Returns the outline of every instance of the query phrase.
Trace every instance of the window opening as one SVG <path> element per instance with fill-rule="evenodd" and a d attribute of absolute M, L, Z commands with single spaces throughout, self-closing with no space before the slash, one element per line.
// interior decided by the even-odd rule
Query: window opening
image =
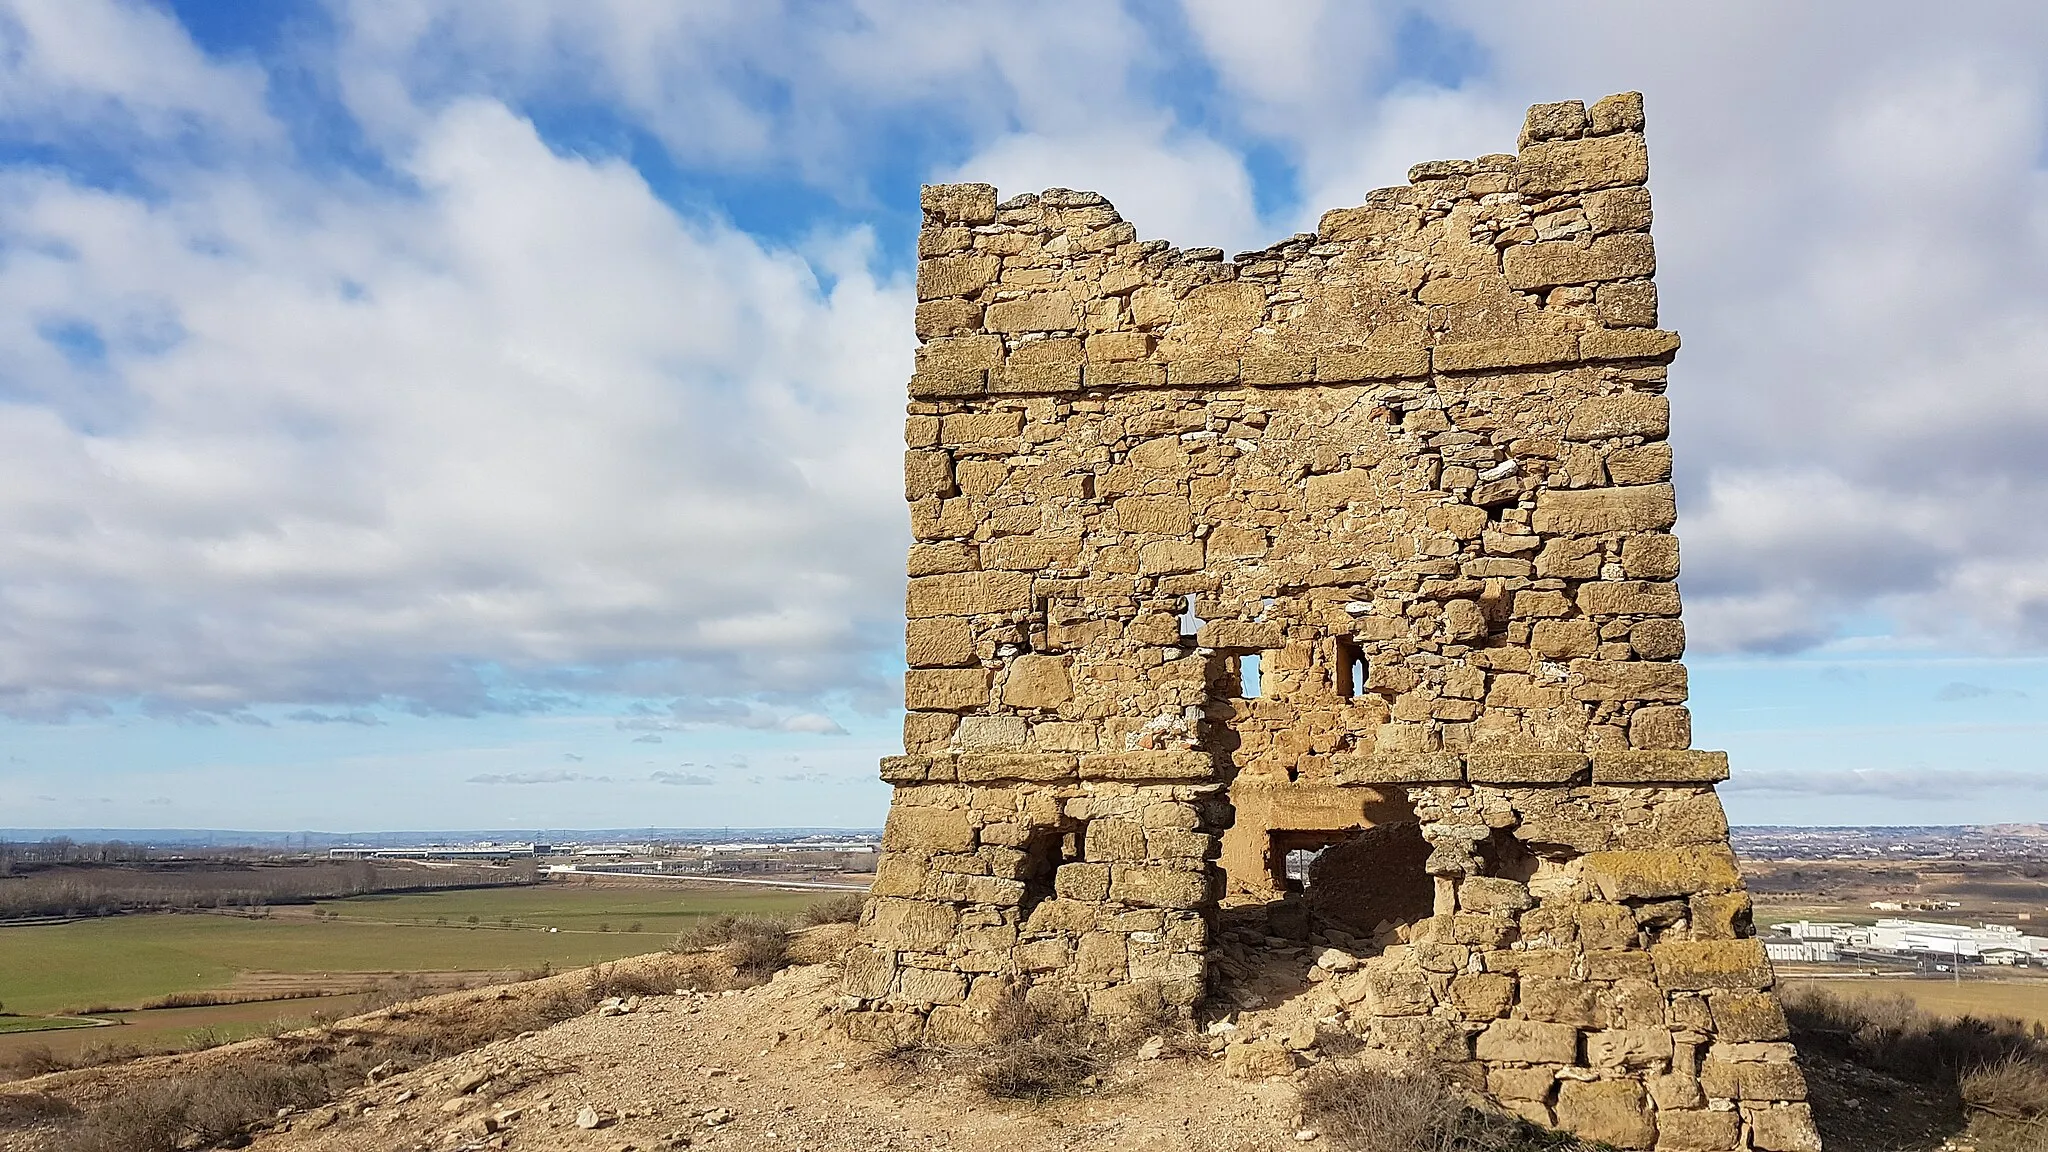
<path fill-rule="evenodd" d="M 1434 913 L 1435 882 L 1424 866 L 1432 850 L 1415 821 L 1399 821 L 1352 832 L 1322 835 L 1323 847 L 1316 853 L 1303 883 L 1312 920 L 1366 939 L 1429 917 Z M 1296 840 L 1286 848 L 1313 847 Z"/>
<path fill-rule="evenodd" d="M 1179 621 L 1180 634 L 1185 639 L 1193 639 L 1205 622 L 1197 613 L 1195 595 L 1189 593 L 1185 598 L 1183 611 Z"/>
<path fill-rule="evenodd" d="M 1335 654 L 1333 664 L 1333 677 L 1338 696 L 1347 699 L 1352 699 L 1363 695 L 1366 670 L 1366 662 L 1356 642 L 1346 638 L 1337 638 L 1335 645 Z"/>
<path fill-rule="evenodd" d="M 1317 848 L 1295 848 L 1286 851 L 1283 866 L 1284 875 L 1291 885 L 1305 891 L 1313 884 L 1313 865 L 1330 846 L 1325 845 Z"/>
<path fill-rule="evenodd" d="M 1246 699 L 1255 699 L 1261 695 L 1261 677 L 1260 656 L 1256 654 L 1246 654 L 1239 657 L 1239 672 L 1241 696 Z"/>

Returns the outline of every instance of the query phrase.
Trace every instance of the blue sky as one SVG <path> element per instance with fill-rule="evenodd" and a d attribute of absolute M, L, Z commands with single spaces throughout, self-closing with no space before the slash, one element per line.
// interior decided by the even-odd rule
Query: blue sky
<path fill-rule="evenodd" d="M 1095 2 L 1005 3 L 355 0 L 0 0 L 0 825 L 35 826 L 874 825 L 887 802 L 872 765 L 896 745 L 902 516 L 896 465 L 919 183 L 949 179 L 1102 189 L 1146 235 L 1244 250 L 1297 230 L 1425 159 L 1509 150 L 1527 103 L 1641 88 L 1650 110 L 1664 317 L 1687 338 L 1673 381 L 1697 743 L 1735 754 L 1729 810 L 1750 824 L 2048 820 L 2048 777 L 2038 753 L 2048 681 L 2048 391 L 2048 17 L 2029 5 L 1989 3 L 1931 29 L 1905 4 L 1721 5 L 1686 13 L 1629 4 Z"/>

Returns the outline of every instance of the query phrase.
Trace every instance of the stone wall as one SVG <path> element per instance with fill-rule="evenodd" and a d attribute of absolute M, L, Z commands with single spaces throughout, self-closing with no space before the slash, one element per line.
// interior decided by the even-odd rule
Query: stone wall
<path fill-rule="evenodd" d="M 1008 995 L 1092 1017 L 1195 1013 L 1210 983 L 1209 952 L 1222 909 L 1304 908 L 1284 856 L 1393 823 L 1418 829 L 1429 848 L 1328 865 L 1324 907 L 1389 868 L 1388 891 L 1432 892 L 1429 914 L 1375 924 L 1343 989 L 1351 1027 L 1370 1042 L 1429 1054 L 1520 1113 L 1631 1148 L 1817 1148 L 1712 783 L 1726 777 L 1725 755 L 1691 749 L 1665 384 L 1678 336 L 1658 328 L 1641 99 L 1628 94 L 1531 108 L 1517 154 L 1417 165 L 1408 183 L 1325 214 L 1317 230 L 1238 257 L 1144 240 L 1100 195 L 1057 189 L 1002 201 L 987 184 L 926 187 L 904 480 L 916 539 L 908 559 L 905 753 L 882 766 L 896 790 L 875 888 L 842 988 L 857 1031 L 966 1040 Z"/>

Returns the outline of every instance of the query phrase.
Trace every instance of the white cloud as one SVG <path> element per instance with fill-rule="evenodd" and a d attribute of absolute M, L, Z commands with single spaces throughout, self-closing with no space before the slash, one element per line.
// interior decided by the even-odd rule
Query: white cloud
<path fill-rule="evenodd" d="M 109 0 L 0 4 L 0 121 L 11 140 L 84 137 L 143 156 L 132 187 L 15 165 L 0 183 L 0 702 L 34 715 L 135 695 L 175 711 L 287 700 L 339 719 L 382 697 L 456 711 L 594 689 L 688 702 L 649 723 L 832 732 L 817 696 L 849 685 L 885 698 L 870 657 L 890 644 L 903 531 L 894 460 L 911 303 L 858 231 L 816 235 L 798 252 L 666 207 L 628 165 L 549 150 L 521 112 L 587 105 L 657 138 L 681 166 L 794 175 L 851 203 L 866 202 L 894 164 L 1023 192 L 1053 185 L 1101 189 L 1149 237 L 1232 248 L 1261 245 L 1429 159 L 1509 149 L 1525 103 L 1639 87 L 1649 92 L 1665 319 L 1688 337 L 1675 377 L 1690 619 L 1697 648 L 1793 649 L 1875 614 L 1965 644 L 2048 644 L 2048 486 L 2032 463 L 2048 455 L 2047 15 L 2017 3 L 1931 26 L 1904 6 L 1666 10 L 1595 2 L 1539 11 L 1453 3 L 1426 13 L 1474 42 L 1488 70 L 1451 89 L 1399 75 L 1397 5 L 1299 4 L 1283 12 L 1188 0 L 1184 27 L 1087 3 L 930 5 L 869 0 L 824 15 L 797 5 L 332 0 L 337 41 L 305 52 L 342 92 L 388 172 L 311 174 L 269 112 L 261 68 L 207 58 L 160 8 Z M 1291 158 L 1300 201 L 1260 213 L 1250 146 Z"/>
<path fill-rule="evenodd" d="M 1011 134 L 994 140 L 941 179 L 993 183 L 1004 197 L 1058 186 L 1102 192 L 1139 231 L 1141 239 L 1168 239 L 1178 247 L 1223 247 L 1228 252 L 1264 246 L 1279 237 L 1268 235 L 1257 218 L 1249 175 L 1239 157 L 1207 137 L 1179 135 L 1163 120 L 1148 125 L 1123 124 L 1093 134 Z"/>
<path fill-rule="evenodd" d="M 524 786 L 566 783 L 611 783 L 611 777 L 558 770 L 514 773 L 486 773 L 467 778 L 466 782 L 471 784 Z"/>
<path fill-rule="evenodd" d="M 223 64 L 207 59 L 170 14 L 138 0 L 65 0 L 61 3 L 8 0 L 0 3 L 0 118 L 49 143 L 89 129 L 105 143 L 132 145 L 148 139 L 248 143 L 276 140 L 278 131 L 264 109 L 266 83 L 262 70 L 252 64 Z"/>
<path fill-rule="evenodd" d="M 184 172 L 162 197 L 123 196 L 16 169 L 0 177 L 0 240 L 14 255 L 0 270 L 0 359 L 29 395 L 0 410 L 0 599 L 12 623 L 0 654 L 0 703 L 35 714 L 136 694 L 164 707 L 228 710 L 253 701 L 366 702 L 389 695 L 426 708 L 477 709 L 492 681 L 513 692 L 630 687 L 639 693 L 815 694 L 860 683 L 863 623 L 887 603 L 902 544 L 890 452 L 907 352 L 908 292 L 848 265 L 826 290 L 806 262 L 711 221 L 678 218 L 627 166 L 557 156 L 501 104 L 468 100 L 441 113 L 402 161 L 416 188 L 398 191 L 275 174 Z"/>
<path fill-rule="evenodd" d="M 2020 770 L 1941 768 L 1921 766 L 1909 768 L 1828 770 L 1750 769 L 1737 774 L 1718 788 L 1725 793 L 1796 796 L 1869 797 L 1938 801 L 1950 801 L 1976 793 L 2048 791 L 2048 775 Z"/>

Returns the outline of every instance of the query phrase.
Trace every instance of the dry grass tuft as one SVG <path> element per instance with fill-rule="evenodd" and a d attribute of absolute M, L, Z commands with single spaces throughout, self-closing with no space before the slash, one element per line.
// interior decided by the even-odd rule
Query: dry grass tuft
<path fill-rule="evenodd" d="M 1971 1071 L 1960 1077 L 1959 1090 L 1967 1113 L 1971 1119 L 1971 1132 L 1981 1152 L 2041 1152 L 2048 1149 L 2048 1065 L 2020 1057 L 2012 1057 Z"/>
<path fill-rule="evenodd" d="M 2017 1058 L 2048 1062 L 2048 1032 L 2013 1018 L 1943 1017 L 1924 1012 L 1904 996 L 1881 998 L 1848 998 L 1804 988 L 1781 997 L 1796 1041 L 1802 1049 L 1816 1049 L 1904 1079 L 1952 1088 L 1966 1073 Z"/>
<path fill-rule="evenodd" d="M 675 963 L 657 963 L 639 965 L 601 964 L 590 969 L 585 984 L 587 999 L 593 1004 L 612 998 L 669 995 L 698 983 L 698 978 Z"/>
<path fill-rule="evenodd" d="M 1002 1099 L 1041 1101 L 1074 1094 L 1097 1081 L 1105 1054 L 1105 1040 L 1079 1021 L 1055 1019 L 1015 998 L 997 1010 L 989 1024 L 990 1040 L 984 1055 L 973 1071 L 973 1082 L 989 1096 Z"/>
<path fill-rule="evenodd" d="M 1457 1093 L 1442 1076 L 1423 1066 L 1393 1071 L 1359 1066 L 1323 1065 L 1307 1076 L 1300 1093 L 1304 1119 L 1339 1149 L 1369 1152 L 1518 1152 L 1547 1148 L 1560 1152 L 1581 1152 L 1592 1147 L 1567 1135 L 1543 1130 L 1513 1117 L 1479 1108 Z"/>
<path fill-rule="evenodd" d="M 849 892 L 823 899 L 809 906 L 798 917 L 804 926 L 814 926 L 842 923 L 857 923 L 862 913 L 865 898 L 862 893 Z"/>
<path fill-rule="evenodd" d="M 670 945 L 673 952 L 717 949 L 741 976 L 763 980 L 787 964 L 790 944 L 789 924 L 777 919 L 723 915 L 701 921 L 678 935 Z"/>
<path fill-rule="evenodd" d="M 102 1104 L 50 1145 L 52 1152 L 173 1152 L 181 1147 L 210 1147 L 243 1135 L 252 1124 L 275 1115 L 279 1109 L 304 1107 L 331 1099 L 338 1088 L 353 1086 L 330 1083 L 330 1070 L 316 1066 L 236 1066 L 206 1070 L 138 1087 Z"/>
<path fill-rule="evenodd" d="M 67 1120 L 78 1115 L 77 1109 L 59 1098 L 42 1093 L 21 1092 L 17 1093 L 0 1093 L 0 1131 Z"/>

